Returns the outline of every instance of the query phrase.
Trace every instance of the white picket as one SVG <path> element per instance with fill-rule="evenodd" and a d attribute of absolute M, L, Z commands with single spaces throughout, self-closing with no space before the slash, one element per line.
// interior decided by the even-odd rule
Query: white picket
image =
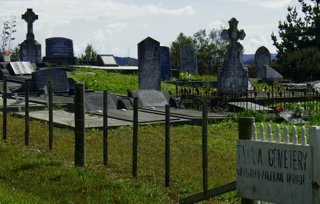
<path fill-rule="evenodd" d="M 284 129 L 284 140 L 285 144 L 288 144 L 289 142 L 289 135 L 288 126 L 285 126 Z"/>
<path fill-rule="evenodd" d="M 272 127 L 270 123 L 268 126 L 267 132 L 268 134 L 268 142 L 273 142 L 272 131 Z"/>
<path fill-rule="evenodd" d="M 260 127 L 260 141 L 264 141 L 264 126 L 261 122 Z"/>
<path fill-rule="evenodd" d="M 276 143 L 280 143 L 281 141 L 280 125 L 278 123 L 276 126 Z"/>
<path fill-rule="evenodd" d="M 292 143 L 296 145 L 298 144 L 298 140 L 297 129 L 295 125 L 294 125 L 292 129 Z"/>

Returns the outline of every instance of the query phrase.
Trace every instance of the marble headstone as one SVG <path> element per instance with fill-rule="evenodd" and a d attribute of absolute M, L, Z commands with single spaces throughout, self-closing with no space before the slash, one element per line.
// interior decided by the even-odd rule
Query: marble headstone
<path fill-rule="evenodd" d="M 114 55 L 103 54 L 99 54 L 98 56 L 97 54 L 97 64 L 101 66 L 110 66 L 108 67 L 120 66 L 117 63 L 115 58 Z"/>
<path fill-rule="evenodd" d="M 248 87 L 248 74 L 245 70 L 240 60 L 241 53 L 243 49 L 242 45 L 236 41 L 245 39 L 245 32 L 242 30 L 238 30 L 237 25 L 238 27 L 238 21 L 233 17 L 229 22 L 230 29 L 222 31 L 221 36 L 224 40 L 228 40 L 229 44 L 227 53 L 226 57 L 224 61 L 223 68 L 218 71 L 218 94 L 225 96 L 236 97 L 247 93 Z"/>
<path fill-rule="evenodd" d="M 33 63 L 37 63 L 41 62 L 41 44 L 38 43 L 35 39 L 35 37 L 33 31 L 33 25 L 34 21 L 38 19 L 38 15 L 35 14 L 32 10 L 33 9 L 28 8 L 25 14 L 22 15 L 22 19 L 26 21 L 28 26 L 28 30 L 26 38 L 20 45 L 20 60 L 23 61 L 27 61 Z"/>
<path fill-rule="evenodd" d="M 266 47 L 262 46 L 256 52 L 254 58 L 254 62 L 256 69 L 256 77 L 259 78 L 266 78 L 266 74 L 265 71 L 264 66 L 266 66 L 270 67 L 271 63 L 271 55 L 269 51 Z"/>
<path fill-rule="evenodd" d="M 76 60 L 74 56 L 73 43 L 71 39 L 60 37 L 52 37 L 54 38 L 50 38 L 46 39 L 46 55 L 43 59 L 44 62 L 46 62 L 58 64 L 68 64 L 70 65 L 75 64 Z"/>
<path fill-rule="evenodd" d="M 130 91 L 131 96 L 133 97 L 137 97 L 139 102 L 139 106 L 144 107 L 164 107 L 167 103 L 168 105 L 168 100 L 164 93 L 162 91 L 152 90 L 146 90 L 140 89 L 142 90 L 134 91 Z"/>
<path fill-rule="evenodd" d="M 45 86 L 49 85 L 47 84 L 50 79 L 52 83 L 52 89 L 54 93 L 68 93 L 69 91 L 69 82 L 67 77 L 66 72 L 58 68 L 48 68 L 50 69 L 45 69 L 37 71 L 32 73 L 32 79 L 35 83 L 37 88 L 37 90 L 43 90 Z"/>
<path fill-rule="evenodd" d="M 198 74 L 197 61 L 197 56 L 196 51 L 191 45 L 187 44 L 181 48 L 180 55 L 180 60 L 181 72 L 188 72 L 189 74 L 193 74 L 197 75 Z"/>
<path fill-rule="evenodd" d="M 103 111 L 103 93 L 95 92 L 91 93 L 86 93 L 85 96 L 85 108 L 87 112 L 94 113 L 102 113 Z M 108 109 L 117 109 L 117 105 L 115 101 L 117 96 L 108 94 L 108 106 L 107 104 Z"/>
<path fill-rule="evenodd" d="M 36 70 L 36 66 L 35 68 L 30 62 L 10 62 L 8 66 L 7 65 L 8 70 L 11 75 L 19 75 L 30 74 Z"/>
<path fill-rule="evenodd" d="M 161 73 L 161 78 L 163 81 L 168 80 L 170 79 L 171 75 L 170 58 L 169 47 L 160 46 L 160 55 Z"/>
<path fill-rule="evenodd" d="M 139 89 L 148 89 L 161 90 L 161 77 L 160 56 L 160 43 L 152 38 L 148 37 L 142 41 L 138 44 L 138 75 Z"/>

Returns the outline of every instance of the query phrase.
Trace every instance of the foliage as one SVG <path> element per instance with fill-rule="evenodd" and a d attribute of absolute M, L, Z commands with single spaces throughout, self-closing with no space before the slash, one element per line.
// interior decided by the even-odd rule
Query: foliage
<path fill-rule="evenodd" d="M 255 122 L 262 122 L 266 121 L 266 116 L 262 113 L 252 110 L 246 110 L 242 111 L 238 113 L 237 114 L 236 120 L 237 119 L 238 119 L 242 117 L 253 117 L 255 118 Z"/>
<path fill-rule="evenodd" d="M 200 69 L 199 72 L 203 74 L 208 74 L 213 73 L 213 68 L 214 64 L 213 59 L 216 58 L 222 58 L 225 56 L 227 49 L 227 41 L 224 41 L 221 37 L 221 35 L 222 29 L 218 30 L 219 29 L 212 29 L 208 35 L 205 29 L 201 29 L 193 35 L 193 44 L 197 52 L 197 58 L 198 68 Z"/>
<path fill-rule="evenodd" d="M 213 59 L 216 58 L 222 58 L 225 56 L 227 48 L 227 42 L 223 41 L 220 35 L 222 31 L 222 27 L 221 29 L 211 29 L 208 34 L 205 29 L 201 29 L 192 36 L 187 36 L 182 33 L 179 34 L 175 41 L 171 42 L 170 51 L 171 67 L 174 69 L 180 69 L 180 51 L 182 47 L 186 44 L 192 45 L 195 49 L 197 53 L 197 61 L 200 74 L 206 74 L 213 73 L 213 68 L 214 64 Z"/>
<path fill-rule="evenodd" d="M 20 46 L 18 46 L 14 48 L 12 52 L 11 59 L 11 61 L 19 61 L 20 55 Z"/>
<path fill-rule="evenodd" d="M 91 44 L 87 44 L 87 45 L 83 54 L 80 55 L 78 59 L 80 64 L 94 64 L 96 62 L 97 54 L 97 53 Z"/>
<path fill-rule="evenodd" d="M 78 82 L 83 82 L 88 88 L 93 89 L 99 91 L 103 91 L 105 90 L 111 93 L 120 94 L 127 94 L 127 90 L 138 90 L 138 79 L 137 75 L 133 74 L 122 74 L 115 72 L 110 72 L 103 70 L 96 69 L 90 68 L 80 68 L 70 74 L 69 76 Z M 162 90 L 170 91 L 171 95 L 175 93 L 175 86 L 171 84 L 161 83 Z"/>
<path fill-rule="evenodd" d="M 311 69 L 316 69 L 316 72 L 319 73 L 319 68 L 315 66 L 314 61 L 319 60 L 320 38 L 320 0 L 298 0 L 301 5 L 303 16 L 304 17 L 300 17 L 298 12 L 296 8 L 288 7 L 288 14 L 285 22 L 280 21 L 278 26 L 279 30 L 279 35 L 280 41 L 274 33 L 272 33 L 272 38 L 273 42 L 277 49 L 279 61 L 278 67 L 286 67 L 293 71 L 306 70 L 313 73 L 315 71 Z M 282 73 L 287 73 L 287 70 L 282 70 Z"/>
<path fill-rule="evenodd" d="M 24 125 L 24 119 L 8 116 L 8 139 L 6 143 L 0 140 L 0 193 L 1 201 L 5 203 L 177 203 L 179 199 L 201 191 L 202 187 L 201 156 L 202 145 L 201 126 L 184 125 L 171 127 L 171 184 L 169 188 L 164 188 L 164 125 L 139 126 L 139 147 L 138 174 L 137 178 L 132 178 L 131 174 L 132 144 L 132 127 L 128 126 L 108 130 L 108 139 L 109 147 L 108 151 L 109 163 L 108 167 L 102 166 L 102 154 L 103 132 L 99 130 L 86 130 L 86 168 L 74 168 L 74 152 L 69 149 L 74 146 L 74 132 L 70 129 L 54 128 L 54 146 L 52 151 L 47 150 L 48 140 L 44 135 L 48 130 L 48 125 L 35 121 L 30 121 L 30 146 L 24 147 L 24 133 L 20 130 Z M 237 133 L 237 123 L 231 122 L 208 125 L 208 156 L 209 162 L 208 167 L 209 189 L 228 183 L 235 180 L 236 151 Z M 215 198 L 209 201 L 216 204 L 240 202 L 234 191 Z M 2 123 L 2 117 L 0 113 L 0 123 Z"/>
<path fill-rule="evenodd" d="M 176 40 L 171 43 L 170 50 L 170 57 L 171 65 L 172 69 L 179 69 L 180 67 L 180 51 L 183 46 L 187 44 L 192 44 L 192 39 L 190 36 L 186 36 L 185 34 L 181 32 L 176 39 Z"/>
<path fill-rule="evenodd" d="M 190 73 L 186 72 L 180 72 L 179 75 L 179 80 L 185 81 L 189 81 L 192 75 Z"/>
<path fill-rule="evenodd" d="M 1 46 L 0 51 L 2 52 L 7 51 L 11 52 L 11 41 L 15 40 L 15 37 L 14 39 L 13 35 L 16 31 L 16 18 L 17 17 L 13 16 L 3 22 L 3 30 L 1 36 Z"/>

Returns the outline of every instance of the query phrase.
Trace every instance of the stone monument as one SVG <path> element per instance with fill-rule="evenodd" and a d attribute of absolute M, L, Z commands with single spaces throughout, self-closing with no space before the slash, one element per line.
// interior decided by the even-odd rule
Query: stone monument
<path fill-rule="evenodd" d="M 54 38 L 50 38 L 46 39 L 46 55 L 43 59 L 44 63 L 45 62 L 53 63 L 61 65 L 64 64 L 72 65 L 76 63 L 76 59 L 74 56 L 73 43 L 71 39 L 60 37 L 52 37 Z"/>
<path fill-rule="evenodd" d="M 180 55 L 180 62 L 181 72 L 188 72 L 189 74 L 193 74 L 197 75 L 198 74 L 197 61 L 197 55 L 195 50 L 191 45 L 187 44 L 181 48 Z"/>
<path fill-rule="evenodd" d="M 160 43 L 152 38 L 148 37 L 142 41 L 138 44 L 138 75 L 139 89 L 148 89 L 161 90 L 161 77 L 160 56 Z"/>
<path fill-rule="evenodd" d="M 28 26 L 26 40 L 23 41 L 20 46 L 20 60 L 23 61 L 28 61 L 32 63 L 37 63 L 41 62 L 41 44 L 38 43 L 35 39 L 35 37 L 33 31 L 33 25 L 34 21 L 38 19 L 38 15 L 35 14 L 32 10 L 33 9 L 28 8 L 25 14 L 22 15 L 22 19 L 26 21 Z"/>
<path fill-rule="evenodd" d="M 171 75 L 170 58 L 169 47 L 161 46 L 160 49 L 160 55 L 161 73 L 161 77 L 162 81 L 165 81 L 170 79 Z"/>
<path fill-rule="evenodd" d="M 225 96 L 236 97 L 247 93 L 248 87 L 248 73 L 244 69 L 243 65 L 240 60 L 243 48 L 241 44 L 237 42 L 239 39 L 242 40 L 245 38 L 245 32 L 242 30 L 238 30 L 237 25 L 238 27 L 238 21 L 233 17 L 229 22 L 229 29 L 222 31 L 221 36 L 224 40 L 228 40 L 229 42 L 228 50 L 222 69 L 218 71 L 218 94 Z"/>
<path fill-rule="evenodd" d="M 265 78 L 265 75 L 264 66 L 270 66 L 271 64 L 271 55 L 269 51 L 266 47 L 262 46 L 256 52 L 254 58 L 254 62 L 256 70 L 256 77 L 259 78 Z"/>

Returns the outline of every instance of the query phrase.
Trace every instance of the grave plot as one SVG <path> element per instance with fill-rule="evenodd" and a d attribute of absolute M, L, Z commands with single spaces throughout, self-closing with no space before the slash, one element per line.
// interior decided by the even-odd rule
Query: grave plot
<path fill-rule="evenodd" d="M 74 113 L 68 112 L 61 110 L 54 110 L 53 113 L 53 121 L 55 125 L 70 127 L 74 128 L 75 126 Z M 103 118 L 97 115 L 87 114 L 85 114 L 85 127 L 88 128 L 102 128 L 103 126 Z M 29 117 L 33 119 L 41 120 L 49 122 L 49 116 L 48 111 L 34 111 L 29 113 Z M 112 118 L 108 118 L 108 127 L 115 127 L 127 125 L 132 125 L 132 123 L 127 121 L 119 120 Z M 14 113 L 14 114 L 19 116 L 23 116 L 25 115 L 24 111 L 19 113 Z"/>
<path fill-rule="evenodd" d="M 170 97 L 169 95 L 165 96 L 164 92 L 153 90 L 140 90 L 135 92 L 131 90 L 131 92 L 134 96 L 138 97 L 140 109 L 139 109 L 141 112 L 150 113 L 161 115 L 165 115 L 165 105 L 169 104 L 168 102 Z M 197 120 L 202 119 L 202 113 L 203 112 L 194 110 L 186 109 L 182 109 L 171 107 L 170 112 L 171 117 L 175 118 L 186 119 Z M 211 119 L 225 119 L 226 115 L 219 114 L 213 113 L 208 113 L 208 118 Z"/>
<path fill-rule="evenodd" d="M 112 94 L 108 94 L 108 117 L 111 118 L 124 121 L 133 122 L 133 110 L 123 109 L 117 109 L 118 98 L 116 95 Z M 85 95 L 85 104 L 86 112 L 93 113 L 93 114 L 102 116 L 103 114 L 103 93 L 100 93 L 96 92 L 94 93 L 89 93 Z M 138 113 L 138 122 L 141 123 L 147 124 L 152 123 L 163 123 L 165 122 L 165 118 L 163 114 L 154 113 L 150 113 L 139 110 Z M 170 122 L 187 122 L 187 120 L 178 118 L 179 117 L 172 117 Z"/>

